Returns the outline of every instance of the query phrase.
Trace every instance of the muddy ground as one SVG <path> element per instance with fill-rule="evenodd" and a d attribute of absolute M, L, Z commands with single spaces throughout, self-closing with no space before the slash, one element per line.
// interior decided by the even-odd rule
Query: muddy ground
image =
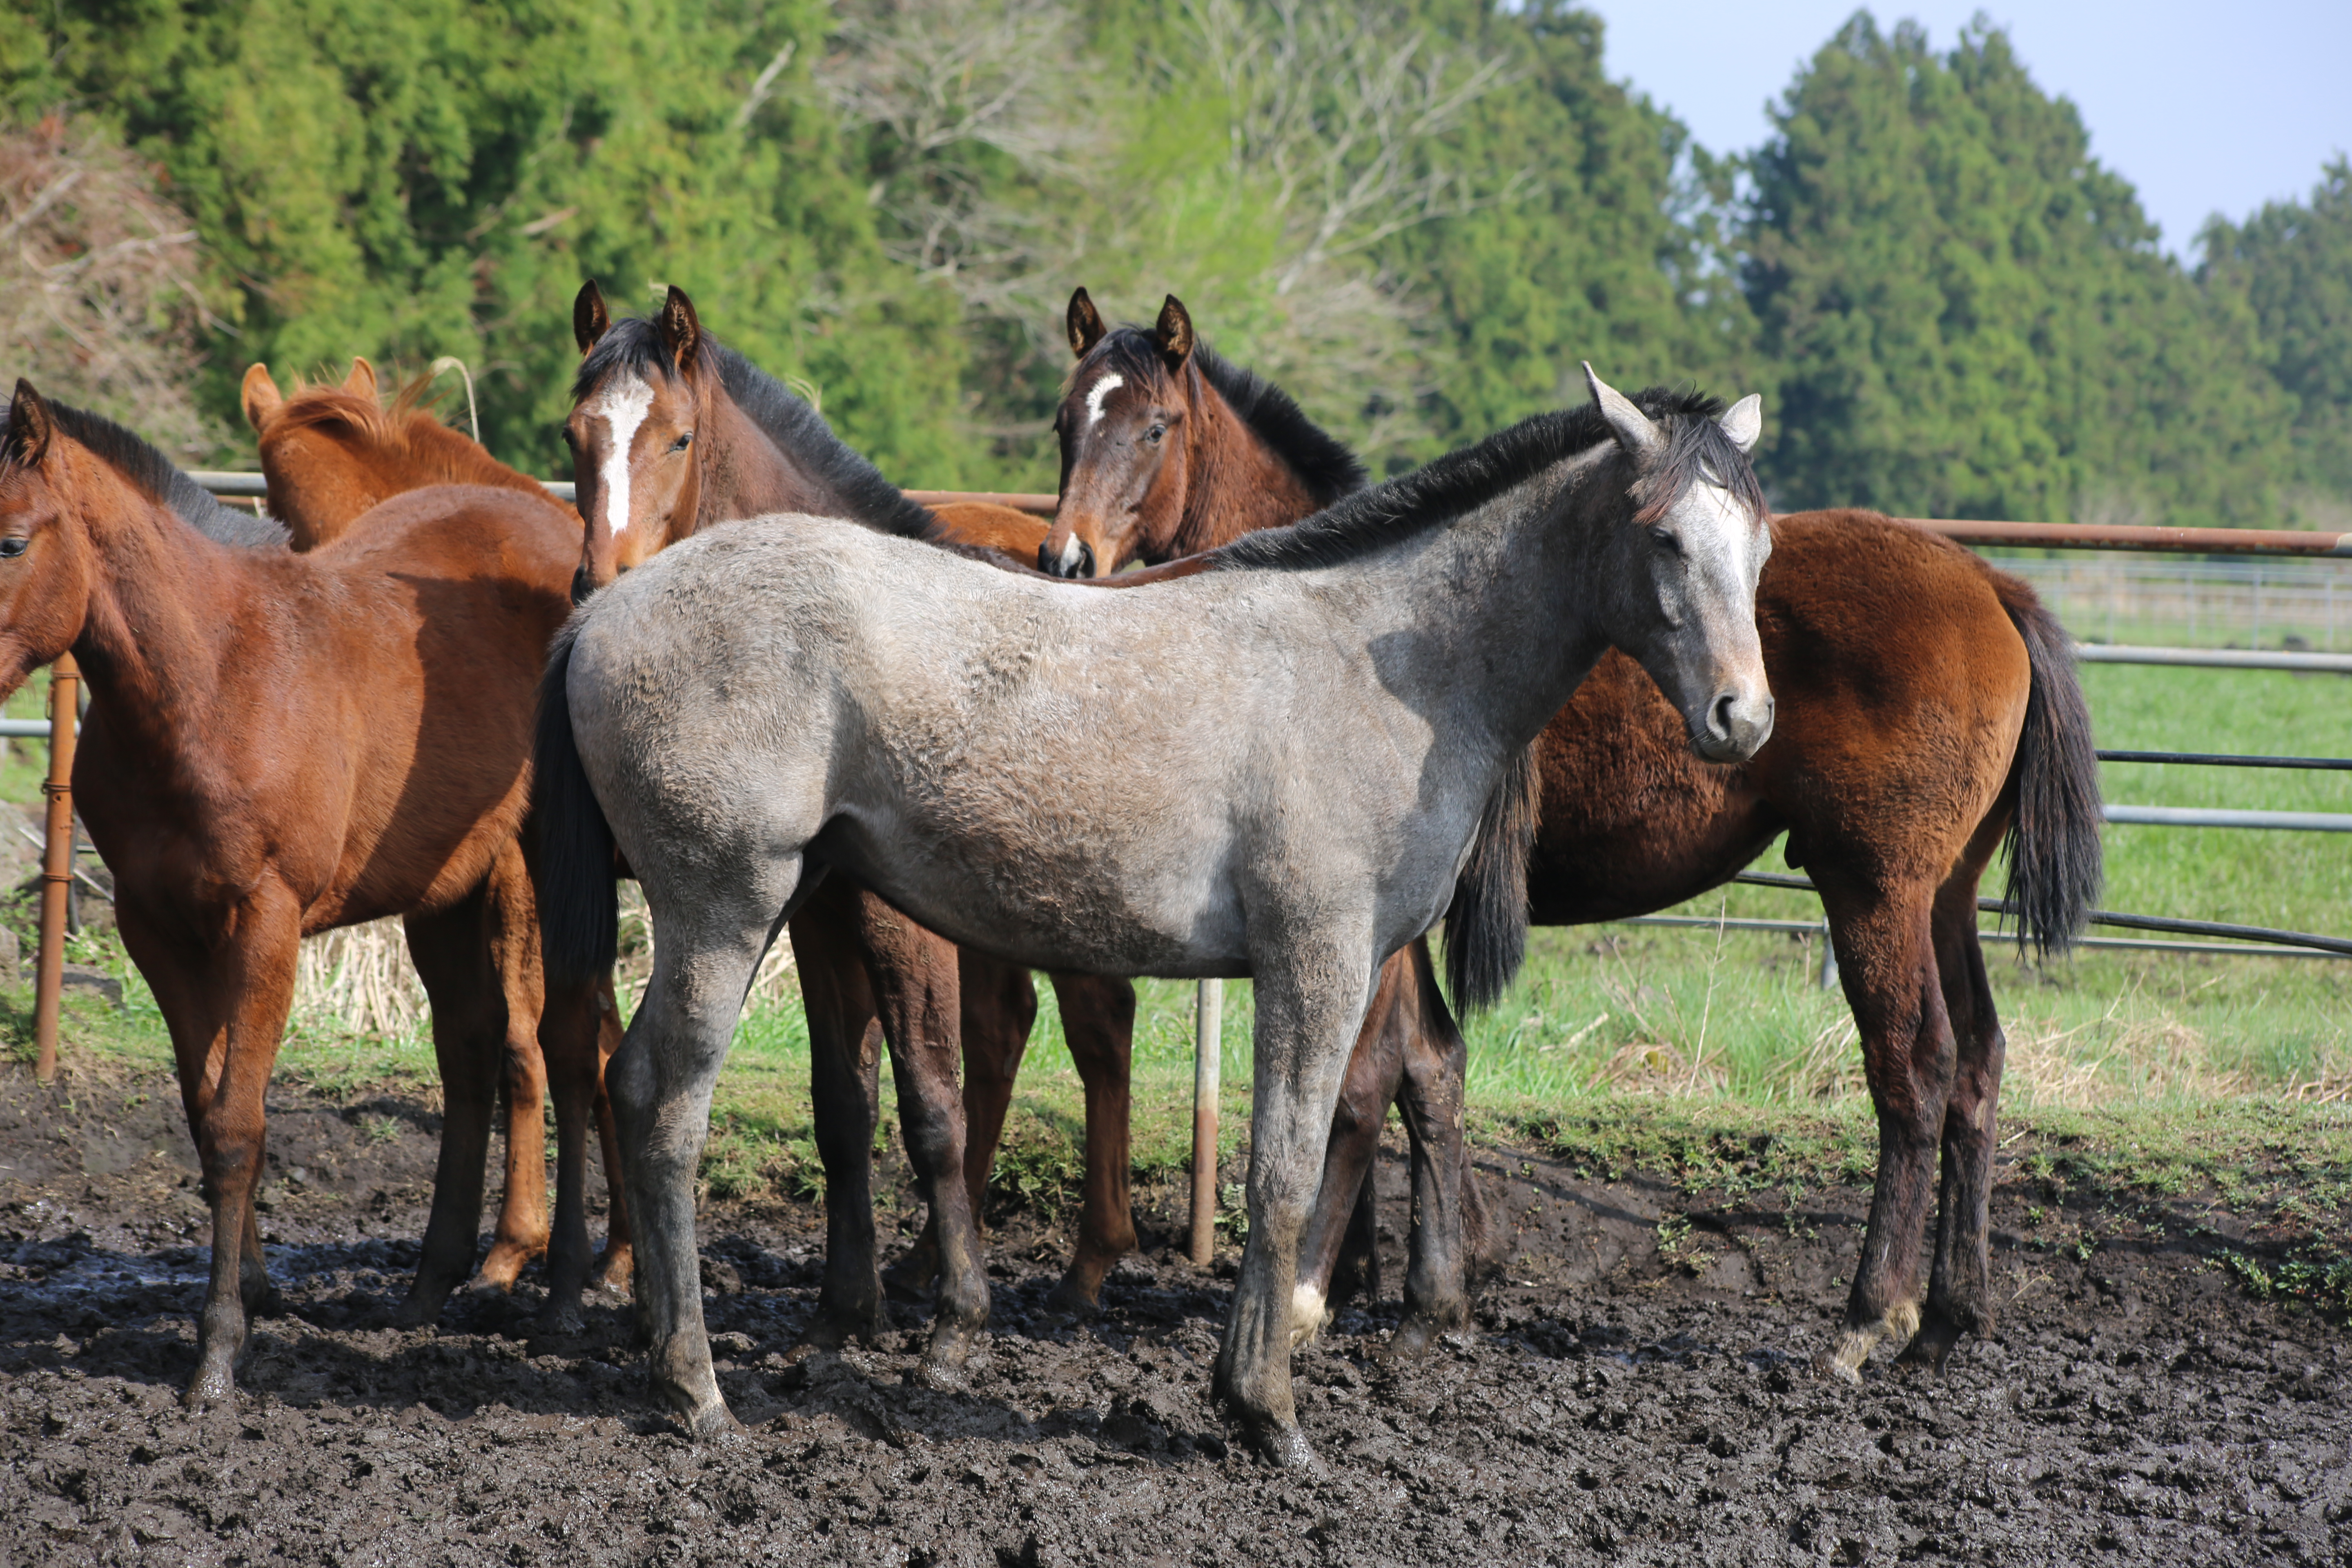
<path fill-rule="evenodd" d="M 1274 1473 L 1234 1447 L 1204 1396 L 1231 1273 L 1196 1274 L 1162 1233 L 1108 1286 L 1105 1316 L 1076 1328 L 1045 1314 L 1059 1239 L 1017 1215 L 996 1237 L 994 1329 L 959 1394 L 911 1385 L 920 1308 L 898 1307 L 893 1343 L 791 1366 L 782 1359 L 813 1307 L 822 1233 L 814 1208 L 789 1203 L 705 1211 L 707 1309 L 742 1439 L 696 1447 L 647 1405 L 621 1307 L 599 1304 L 580 1336 L 534 1337 L 524 1300 L 460 1299 L 436 1332 L 378 1327 L 415 1261 L 436 1124 L 415 1101 L 389 1096 L 341 1105 L 289 1088 L 273 1095 L 267 1237 L 288 1310 L 257 1325 L 236 1413 L 192 1419 L 174 1402 L 191 1365 L 206 1234 L 176 1097 L 166 1079 L 46 1092 L 11 1072 L 0 1094 L 0 1563 L 478 1563 L 804 1561 L 890 1563 L 1558 1562 L 2352 1563 L 2352 1377 L 2343 1326 L 2235 1289 L 2189 1222 L 2231 1226 L 2191 1200 L 2079 1258 L 2062 1214 L 2028 1222 L 2021 1180 L 1996 1195 L 1996 1268 L 2008 1305 L 1997 1338 L 1968 1345 L 1941 1381 L 1871 1366 L 1859 1390 L 1812 1375 L 1858 1245 L 1867 1194 L 1847 1187 L 1711 1203 L 1643 1179 L 1592 1182 L 1536 1154 L 1493 1149 L 1481 1157 L 1518 1245 L 1475 1331 L 1418 1363 L 1390 1366 L 1377 1355 L 1395 1305 L 1344 1313 L 1297 1364 L 1303 1417 L 1328 1474 Z M 1392 1158 L 1381 1175 L 1391 1279 L 1403 1226 L 1403 1167 Z"/>

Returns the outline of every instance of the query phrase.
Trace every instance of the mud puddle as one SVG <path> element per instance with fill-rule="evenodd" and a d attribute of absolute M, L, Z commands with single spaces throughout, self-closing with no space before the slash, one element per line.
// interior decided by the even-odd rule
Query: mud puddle
<path fill-rule="evenodd" d="M 287 1311 L 257 1323 L 236 1413 L 194 1420 L 180 1411 L 205 1259 L 192 1155 L 168 1080 L 87 1091 L 69 1108 L 14 1075 L 0 1080 L 0 1563 L 535 1563 L 769 1561 L 904 1563 L 1989 1562 L 2352 1563 L 2352 1373 L 2339 1325 L 2243 1296 L 2184 1240 L 2109 1243 L 2089 1258 L 2029 1242 L 2019 1194 L 1996 1194 L 1996 1268 L 2009 1300 L 1996 1337 L 1966 1345 L 1940 1381 L 1871 1365 L 1860 1390 L 1815 1378 L 1809 1361 L 1828 1342 L 1868 1199 L 1855 1188 L 1698 1206 L 1658 1184 L 1591 1182 L 1523 1151 L 1484 1155 L 1488 1189 L 1517 1227 L 1517 1249 L 1473 1333 L 1403 1366 L 1378 1356 L 1396 1304 L 1343 1312 L 1297 1363 L 1302 1417 L 1327 1467 L 1320 1478 L 1273 1472 L 1228 1444 L 1205 1394 L 1230 1283 L 1159 1246 L 1113 1276 L 1101 1319 L 1073 1327 L 1045 1311 L 1058 1238 L 1015 1224 L 994 1238 L 996 1318 L 959 1392 L 914 1384 L 922 1308 L 896 1305 L 890 1343 L 790 1366 L 783 1360 L 814 1305 L 823 1233 L 805 1205 L 713 1207 L 704 1215 L 706 1308 L 740 1439 L 693 1447 L 647 1405 L 621 1306 L 596 1304 L 580 1335 L 535 1336 L 530 1299 L 459 1299 L 434 1331 L 380 1327 L 414 1265 L 436 1128 L 425 1108 L 396 1099 L 334 1106 L 290 1089 L 273 1095 L 268 1240 Z M 1400 1276 L 1405 1173 L 1392 1159 L 1381 1174 L 1388 1272 Z"/>

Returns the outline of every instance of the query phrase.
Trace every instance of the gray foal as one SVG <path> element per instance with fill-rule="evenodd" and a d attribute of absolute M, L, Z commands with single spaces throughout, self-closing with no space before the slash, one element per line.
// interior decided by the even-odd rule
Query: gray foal
<path fill-rule="evenodd" d="M 1286 529 L 1255 534 L 1124 591 L 1032 578 L 840 521 L 787 515 L 726 525 L 676 544 L 596 596 L 554 647 L 540 721 L 541 885 L 551 974 L 610 962 L 615 848 L 643 883 L 655 932 L 655 972 L 608 1075 L 637 1235 L 637 1290 L 656 1392 L 703 1436 L 732 1424 L 713 1375 L 700 1308 L 693 1192 L 713 1088 L 755 966 L 798 900 L 835 867 L 941 934 L 1032 966 L 1121 975 L 1252 977 L 1256 1013 L 1249 1236 L 1214 1384 L 1248 1434 L 1279 1462 L 1310 1462 L 1288 1380 L 1294 1268 L 1343 1070 L 1382 959 L 1452 911 L 1517 955 L 1526 908 L 1471 910 L 1483 881 L 1461 877 L 1482 834 L 1523 815 L 1491 809 L 1526 749 L 1609 645 L 1634 656 L 1684 715 L 1698 752 L 1727 763 L 1752 755 L 1772 727 L 1752 601 L 1770 535 L 1747 455 L 1761 426 L 1755 397 L 1712 419 L 1646 393 L 1638 405 L 1591 378 L 1592 407 L 1538 417 Z"/>

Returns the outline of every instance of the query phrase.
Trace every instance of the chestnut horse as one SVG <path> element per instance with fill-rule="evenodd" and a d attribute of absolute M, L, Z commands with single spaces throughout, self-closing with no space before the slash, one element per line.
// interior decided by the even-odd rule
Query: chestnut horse
<path fill-rule="evenodd" d="M 989 1309 L 967 1171 L 990 1152 L 967 1151 L 956 1089 L 958 1040 L 973 1029 L 1024 1039 L 1037 1005 L 1027 971 L 946 942 L 842 876 L 834 876 L 796 912 L 790 928 L 810 1030 L 816 1139 L 826 1174 L 827 1252 L 813 1345 L 877 1333 L 884 1322 L 870 1173 L 880 1047 L 890 1050 L 908 1155 L 930 1209 L 918 1276 L 940 1278 L 930 1370 L 940 1373 L 958 1361 Z M 592 280 L 575 300 L 574 335 L 583 355 L 565 437 L 572 447 L 580 509 L 587 525 L 579 584 L 601 588 L 673 542 L 720 522 L 782 511 L 839 516 L 1026 570 L 1045 533 L 1042 521 L 1003 507 L 960 502 L 926 511 L 837 439 L 814 408 L 705 332 L 688 297 L 673 288 L 654 318 L 614 321 Z M 1055 976 L 1073 1052 L 1108 1064 L 1128 1059 L 1134 992 L 1125 981 Z M 1118 1173 L 1115 1189 L 1088 1189 L 1088 1211 L 1118 1245 L 1100 1254 L 1096 1277 L 1128 1248 L 1125 1120 L 1089 1120 L 1119 1142 L 1097 1163 Z"/>
<path fill-rule="evenodd" d="M 2011 904 L 2044 953 L 2063 949 L 2079 928 L 2101 880 L 2100 808 L 2095 749 L 2066 637 L 2027 586 L 1950 542 L 1864 510 L 1780 516 L 1756 602 L 1767 674 L 1779 706 L 1774 735 L 1749 762 L 1718 765 L 1692 755 L 1679 717 L 1631 660 L 1607 653 L 1538 740 L 1539 826 L 1527 875 L 1532 920 L 1562 926 L 1651 913 L 1726 883 L 1786 831 L 1786 857 L 1820 888 L 1879 1122 L 1880 1153 L 1870 1225 L 1830 1370 L 1851 1379 L 1883 1334 L 1907 1341 L 1906 1360 L 1939 1369 L 1960 1333 L 1991 1328 L 1986 1222 L 2003 1042 L 1976 928 L 1978 885 L 1997 847 L 2009 841 Z M 1063 502 L 1040 564 L 1065 571 L 1090 559 L 1099 572 L 1209 549 L 1286 518 L 1267 510 L 1271 495 L 1303 514 L 1318 488 L 1354 479 L 1338 446 L 1265 384 L 1195 345 L 1191 320 L 1171 297 L 1154 329 L 1108 331 L 1082 289 L 1067 322 L 1077 364 L 1061 408 Z M 1415 1266 L 1407 1286 L 1406 1342 L 1467 1318 L 1468 1294 L 1453 1261 L 1479 1256 L 1479 1237 L 1419 1235 L 1475 1207 L 1427 1186 L 1459 1161 L 1462 1047 L 1423 960 L 1418 975 L 1383 977 L 1389 1005 L 1423 1009 L 1417 1030 L 1374 1012 L 1350 1069 L 1299 1272 L 1298 1331 L 1313 1331 L 1388 1103 L 1401 1094 L 1415 1144 Z M 1923 1318 L 1916 1275 L 1941 1144 L 1941 1198 Z M 1423 1156 L 1424 1136 L 1453 1145 Z"/>
<path fill-rule="evenodd" d="M 530 677 L 565 616 L 578 535 L 556 510 L 499 490 L 448 486 L 399 500 L 358 536 L 310 556 L 290 552 L 278 524 L 220 506 L 143 441 L 105 420 L 46 400 L 19 380 L 0 439 L 0 693 L 70 650 L 93 690 L 72 784 L 91 839 L 116 872 L 120 930 L 166 1018 L 213 1220 L 213 1259 L 188 1405 L 226 1403 L 250 1312 L 270 1295 L 252 1200 L 264 1166 L 264 1092 L 287 1019 L 302 936 L 400 913 L 430 1000 L 447 1106 L 431 1216 L 405 1316 L 429 1319 L 472 1263 L 499 1059 L 509 1040 L 508 1002 L 499 976 L 529 958 L 499 950 L 516 935 L 494 915 L 494 888 L 525 876 L 517 834 L 527 805 Z M 488 668 L 517 670 L 521 679 L 483 680 Z"/>
<path fill-rule="evenodd" d="M 242 380 L 242 409 L 257 435 L 268 488 L 267 510 L 288 525 L 294 550 L 307 551 L 338 539 L 362 513 L 387 498 L 433 484 L 472 484 L 516 489 L 546 500 L 550 494 L 539 482 L 494 459 L 479 443 L 449 427 L 423 406 L 432 383 L 422 377 L 402 389 L 388 410 L 380 405 L 375 371 L 366 359 L 355 356 L 350 374 L 339 388 L 300 386 L 290 398 L 281 394 L 264 363 L 254 363 Z"/>
<path fill-rule="evenodd" d="M 299 551 L 341 538 L 383 500 L 431 485 L 463 481 L 519 491 L 559 510 L 576 530 L 577 517 L 537 481 L 494 458 L 480 444 L 447 426 L 421 405 L 430 381 L 413 381 L 385 410 L 378 402 L 374 368 L 363 358 L 354 357 L 352 373 L 340 386 L 307 385 L 284 397 L 262 363 L 251 365 L 244 379 L 243 410 L 257 432 L 272 517 L 286 524 Z M 527 935 L 528 970 L 509 977 L 509 1034 L 502 1082 L 507 1130 L 505 1180 L 494 1240 L 468 1288 L 509 1293 L 526 1265 L 550 1250 L 545 1158 L 546 1058 L 538 1040 L 545 995 L 537 961 L 537 919 L 527 878 L 516 888 L 499 887 L 495 903 L 502 921 Z M 551 1030 L 595 1028 L 599 1068 L 594 1105 L 607 1178 L 609 1226 L 605 1251 L 593 1266 L 593 1277 L 607 1289 L 625 1289 L 630 1270 L 625 1198 L 600 1065 L 620 1043 L 618 1015 L 609 974 L 593 997 L 559 996 Z M 575 1315 L 576 1287 L 556 1279 L 547 1302 L 551 1319 L 567 1322 Z M 559 1143 L 576 1133 L 573 1109 L 558 1110 Z M 587 1048 L 570 1041 L 558 1054 Z"/>

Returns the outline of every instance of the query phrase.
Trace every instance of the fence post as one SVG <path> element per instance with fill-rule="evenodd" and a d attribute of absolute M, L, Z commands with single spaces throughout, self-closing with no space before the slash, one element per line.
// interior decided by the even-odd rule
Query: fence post
<path fill-rule="evenodd" d="M 1220 1087 L 1222 1026 L 1222 979 L 1204 979 L 1196 984 L 1196 1058 L 1192 1185 L 1191 1262 L 1204 1268 L 1213 1261 L 1217 1197 L 1218 1100 Z"/>
<path fill-rule="evenodd" d="M 76 741 L 78 668 L 71 654 L 61 654 L 52 666 L 49 699 L 51 752 L 49 773 L 43 789 L 47 801 L 40 937 L 37 963 L 36 1010 L 37 1079 L 44 1084 L 53 1079 L 57 1069 L 64 945 L 69 889 L 74 870 L 73 816 L 70 783 Z"/>

